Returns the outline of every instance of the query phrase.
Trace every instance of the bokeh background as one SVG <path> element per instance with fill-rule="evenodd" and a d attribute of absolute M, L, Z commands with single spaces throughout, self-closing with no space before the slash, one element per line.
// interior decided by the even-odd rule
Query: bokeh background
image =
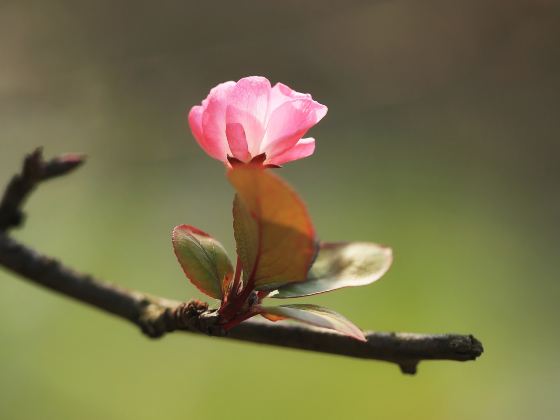
<path fill-rule="evenodd" d="M 474 333 L 484 344 L 486 352 L 476 363 L 430 362 L 421 364 L 417 377 L 404 376 L 392 365 L 176 334 L 151 342 L 124 322 L 0 272 L 0 418 L 5 419 L 370 419 L 557 419 L 560 389 L 558 281 L 560 181 L 560 3 L 552 0 L 228 1 L 0 1 L 0 182 L 6 182 L 25 153 L 42 144 L 48 156 L 71 151 L 87 153 L 90 162 L 70 177 L 44 185 L 28 203 L 30 218 L 18 238 L 81 269 L 123 285 L 178 299 L 202 296 L 185 280 L 170 248 L 170 230 L 175 224 L 190 223 L 214 234 L 233 252 L 230 206 L 232 194 L 220 165 L 202 153 L 187 130 L 185 110 L 201 101 L 216 83 L 258 73 L 308 93 L 329 107 L 328 115 L 310 134 L 317 138 L 318 149 L 313 158 L 288 165 L 282 172 L 305 198 L 320 235 L 327 240 L 370 240 L 392 245 L 396 258 L 391 273 L 374 285 L 306 299 L 336 309 L 366 329 Z"/>

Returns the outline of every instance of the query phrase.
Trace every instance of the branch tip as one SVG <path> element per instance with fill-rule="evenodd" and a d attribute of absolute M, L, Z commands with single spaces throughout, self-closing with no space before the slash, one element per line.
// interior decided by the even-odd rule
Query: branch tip
<path fill-rule="evenodd" d="M 13 176 L 0 200 L 0 232 L 22 225 L 25 217 L 21 208 L 30 194 L 41 182 L 70 173 L 85 162 L 85 156 L 78 154 L 69 154 L 54 158 L 48 161 L 44 160 L 42 147 L 38 147 L 33 151 L 25 156 L 20 173 Z"/>

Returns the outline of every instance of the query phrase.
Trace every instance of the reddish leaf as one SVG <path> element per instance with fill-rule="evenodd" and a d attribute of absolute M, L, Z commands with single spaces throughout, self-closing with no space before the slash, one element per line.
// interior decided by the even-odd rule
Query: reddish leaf
<path fill-rule="evenodd" d="M 208 296 L 218 299 L 222 299 L 232 279 L 233 271 L 232 265 L 223 246 L 216 240 L 206 233 L 194 227 L 187 225 L 181 225 L 174 228 L 172 238 L 174 250 L 178 260 L 184 272 L 191 282 L 200 290 Z"/>
<path fill-rule="evenodd" d="M 254 282 L 257 290 L 270 290 L 285 284 L 304 280 L 311 265 L 315 252 L 314 230 L 305 206 L 295 191 L 280 178 L 261 166 L 251 165 L 239 165 L 228 171 L 228 176 L 237 192 L 237 197 L 234 203 L 234 229 L 238 252 L 243 265 L 245 280 Z"/>

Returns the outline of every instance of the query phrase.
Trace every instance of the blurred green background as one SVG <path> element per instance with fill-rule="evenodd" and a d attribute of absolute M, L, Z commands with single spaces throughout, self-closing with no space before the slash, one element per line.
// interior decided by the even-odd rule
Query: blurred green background
<path fill-rule="evenodd" d="M 484 344 L 486 352 L 476 363 L 430 362 L 421 364 L 417 377 L 404 376 L 392 365 L 176 334 L 151 342 L 124 322 L 0 272 L 0 419 L 340 419 L 554 419 L 558 414 L 560 389 L 558 281 L 560 181 L 560 3 L 554 0 L 374 1 L 177 1 L 142 2 L 0 1 L 0 183 L 16 171 L 23 154 L 42 144 L 48 156 L 71 151 L 88 153 L 90 161 L 74 175 L 43 186 L 30 200 L 28 224 L 16 237 L 80 269 L 126 286 L 177 299 L 202 296 L 186 281 L 170 249 L 170 231 L 175 224 L 189 223 L 211 232 L 233 252 L 230 206 L 232 193 L 220 164 L 208 158 L 196 145 L 186 126 L 186 110 L 201 101 L 216 83 L 258 73 L 309 93 L 330 108 L 326 118 L 309 133 L 318 139 L 314 157 L 289 165 L 281 172 L 304 197 L 323 240 L 370 240 L 392 245 L 396 258 L 391 272 L 377 284 L 304 300 L 336 309 L 366 329 L 474 333 Z"/>

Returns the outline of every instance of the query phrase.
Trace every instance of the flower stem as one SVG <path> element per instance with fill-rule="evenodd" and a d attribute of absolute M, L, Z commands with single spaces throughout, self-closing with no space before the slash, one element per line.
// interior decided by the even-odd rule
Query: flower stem
<path fill-rule="evenodd" d="M 230 297 L 235 297 L 238 293 L 240 282 L 242 270 L 242 265 L 239 255 L 237 258 L 236 267 L 233 284 L 230 293 Z"/>
<path fill-rule="evenodd" d="M 222 325 L 222 328 L 226 331 L 227 331 L 234 327 L 238 325 L 242 322 L 254 316 L 259 314 L 260 312 L 253 309 L 252 309 L 247 312 L 243 314 L 238 317 L 232 319 Z"/>
<path fill-rule="evenodd" d="M 244 306 L 254 288 L 254 276 L 251 276 L 248 281 L 239 294 L 232 295 L 230 296 L 231 300 L 228 301 L 219 311 L 220 316 L 226 321 L 226 324 L 237 315 L 237 314 Z M 249 308 L 247 313 L 251 312 Z"/>

